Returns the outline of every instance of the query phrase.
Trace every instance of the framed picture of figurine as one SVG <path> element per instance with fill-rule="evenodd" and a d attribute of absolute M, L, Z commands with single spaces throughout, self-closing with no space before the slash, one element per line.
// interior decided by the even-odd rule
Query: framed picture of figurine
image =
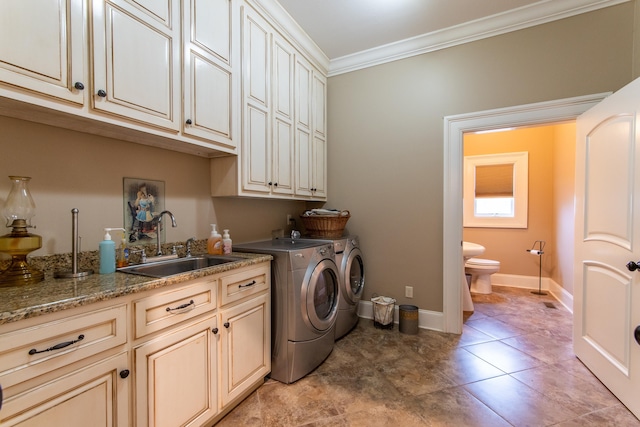
<path fill-rule="evenodd" d="M 165 185 L 164 181 L 136 178 L 129 178 L 125 177 L 123 180 L 123 199 L 124 227 L 126 231 L 126 237 L 129 244 L 151 244 L 156 242 L 157 233 L 160 233 L 160 241 L 164 243 L 164 230 L 158 230 L 158 223 L 154 219 L 158 214 L 164 210 L 165 189 Z"/>

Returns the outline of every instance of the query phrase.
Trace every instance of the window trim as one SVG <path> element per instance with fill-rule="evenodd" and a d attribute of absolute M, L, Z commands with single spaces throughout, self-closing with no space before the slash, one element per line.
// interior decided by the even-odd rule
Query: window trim
<path fill-rule="evenodd" d="M 471 156 L 464 156 L 463 181 L 463 227 L 504 228 L 528 228 L 528 152 L 515 152 L 513 153 L 506 153 Z M 513 164 L 514 176 L 514 217 L 478 217 L 474 216 L 475 192 L 475 166 L 503 165 L 501 164 Z"/>

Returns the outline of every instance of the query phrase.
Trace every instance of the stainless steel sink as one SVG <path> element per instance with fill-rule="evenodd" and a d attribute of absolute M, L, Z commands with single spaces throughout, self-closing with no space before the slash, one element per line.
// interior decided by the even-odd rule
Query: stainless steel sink
<path fill-rule="evenodd" d="M 246 258 L 224 255 L 226 256 L 206 255 L 195 256 L 144 264 L 140 264 L 116 269 L 117 271 L 125 273 L 158 278 L 162 278 L 210 267 L 242 260 Z"/>

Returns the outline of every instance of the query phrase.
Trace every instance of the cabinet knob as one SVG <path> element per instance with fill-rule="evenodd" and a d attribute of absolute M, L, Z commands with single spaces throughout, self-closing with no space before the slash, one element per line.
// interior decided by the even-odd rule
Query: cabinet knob
<path fill-rule="evenodd" d="M 74 85 L 75 89 L 79 90 L 83 90 L 84 89 L 84 85 L 80 82 L 76 82 Z"/>
<path fill-rule="evenodd" d="M 103 98 L 107 96 L 106 92 L 104 90 L 100 89 L 101 90 L 98 90 L 97 94 L 99 97 L 103 97 Z"/>
<path fill-rule="evenodd" d="M 230 326 L 229 322 L 225 322 L 224 325 L 225 328 L 229 328 Z"/>
<path fill-rule="evenodd" d="M 212 331 L 213 334 L 217 334 L 218 332 L 218 328 L 213 328 Z"/>
<path fill-rule="evenodd" d="M 192 124 L 192 120 L 191 119 L 187 119 L 186 122 L 187 125 L 191 125 Z"/>
<path fill-rule="evenodd" d="M 270 181 L 269 183 L 268 181 L 268 185 L 271 186 L 274 184 Z"/>
<path fill-rule="evenodd" d="M 127 378 L 129 376 L 130 372 L 130 371 L 125 369 L 119 372 L 119 376 L 123 379 Z"/>
<path fill-rule="evenodd" d="M 275 185 L 273 186 L 276 186 L 277 188 L 278 184 L 277 182 L 273 184 Z"/>

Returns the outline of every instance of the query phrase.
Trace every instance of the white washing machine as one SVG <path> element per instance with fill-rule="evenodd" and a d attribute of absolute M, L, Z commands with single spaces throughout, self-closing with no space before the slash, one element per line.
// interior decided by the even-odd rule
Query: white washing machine
<path fill-rule="evenodd" d="M 274 256 L 271 264 L 272 286 L 272 320 L 271 339 L 272 367 L 271 378 L 287 384 L 298 380 L 319 366 L 332 351 L 335 339 L 335 328 L 338 310 L 340 281 L 338 268 L 335 262 L 333 245 L 329 242 L 309 239 L 276 239 L 271 240 L 233 245 L 234 251 L 268 254 Z"/>
<path fill-rule="evenodd" d="M 365 276 L 363 256 L 359 244 L 358 236 L 353 235 L 349 236 L 336 238 L 322 238 L 322 240 L 327 240 L 333 242 L 335 255 L 335 261 L 339 271 L 340 287 L 340 295 L 338 311 L 335 330 L 335 338 L 336 340 L 348 334 L 358 323 L 358 305 L 363 293 L 365 281 Z"/>

